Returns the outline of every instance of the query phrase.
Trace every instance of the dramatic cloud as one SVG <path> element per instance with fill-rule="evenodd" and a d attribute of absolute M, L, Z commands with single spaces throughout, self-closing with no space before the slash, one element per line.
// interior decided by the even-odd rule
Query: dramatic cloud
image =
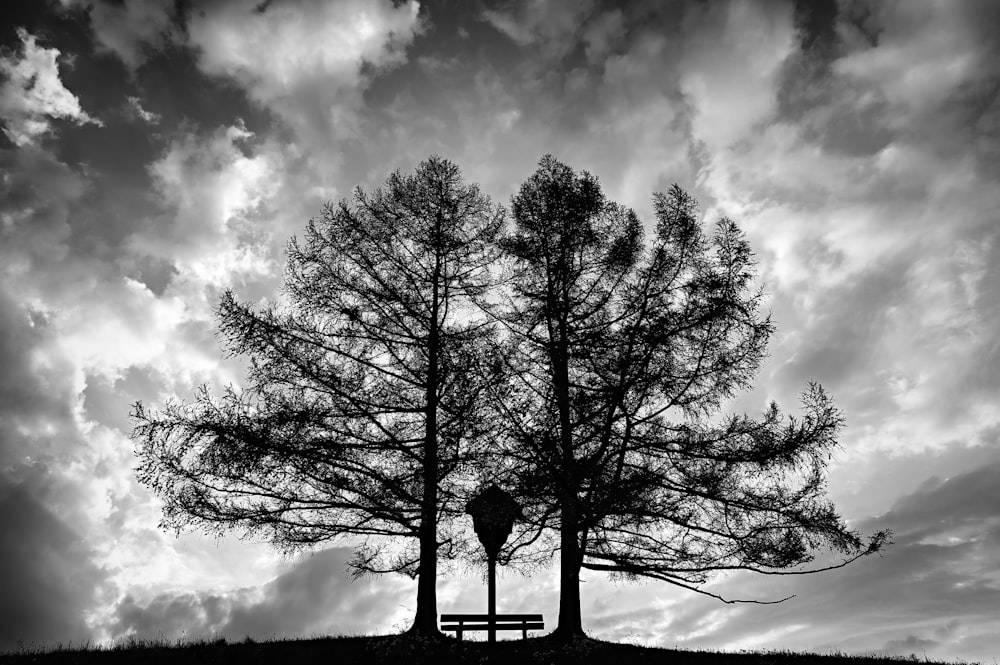
<path fill-rule="evenodd" d="M 133 236 L 132 245 L 137 251 L 172 263 L 185 279 L 218 285 L 227 284 L 235 273 L 252 274 L 266 273 L 272 268 L 265 257 L 256 256 L 256 251 L 269 245 L 267 237 L 261 237 L 261 230 L 248 219 L 273 193 L 279 166 L 261 155 L 246 156 L 241 146 L 254 135 L 238 122 L 232 126 L 219 128 L 208 138 L 187 134 L 171 144 L 165 154 L 149 166 L 154 186 L 164 206 L 167 223 L 161 218 Z"/>
<path fill-rule="evenodd" d="M 978 157 L 1000 145 L 996 132 L 968 133 L 969 123 L 982 124 L 995 100 L 984 83 L 997 75 L 995 47 L 982 39 L 975 12 L 946 12 L 917 2 L 901 7 L 850 5 L 834 20 L 830 14 L 799 15 L 798 50 L 754 68 L 758 77 L 771 70 L 772 78 L 758 80 L 736 105 L 725 101 L 731 86 L 718 86 L 724 97 L 695 99 L 694 135 L 720 146 L 702 173 L 716 208 L 741 220 L 761 258 L 780 333 L 767 381 L 771 395 L 787 402 L 807 379 L 819 379 L 844 401 L 858 451 L 874 448 L 911 449 L 976 439 L 976 433 L 996 419 L 995 384 L 977 368 L 992 364 L 995 311 L 982 297 L 998 285 L 986 267 L 995 251 L 997 192 L 986 184 L 994 178 L 992 162 Z M 713 41 L 712 62 L 739 64 L 753 58 L 738 53 L 740 43 L 752 47 L 753 29 L 740 31 L 741 39 Z M 700 130 L 699 115 L 712 107 L 733 113 L 734 118 L 715 118 Z M 696 76 L 701 66 L 695 58 L 685 66 L 685 76 Z M 725 68 L 717 65 L 709 80 L 726 81 Z M 940 399 L 942 392 L 964 395 L 960 404 Z M 929 86 L 923 72 L 940 72 Z"/>
<path fill-rule="evenodd" d="M 10 488 L 0 488 L 0 566 L 0 583 L 4 591 L 0 596 L 0 650 L 48 645 L 53 638 L 80 646 L 92 639 L 92 632 L 86 621 L 86 614 L 98 599 L 98 592 L 107 575 L 91 561 L 92 554 L 85 539 L 69 525 L 51 513 L 33 493 L 39 489 L 27 483 Z"/>
<path fill-rule="evenodd" d="M 116 55 L 133 72 L 146 61 L 149 52 L 162 48 L 170 39 L 179 40 L 179 32 L 175 24 L 175 3 L 171 0 L 133 0 L 123 3 L 115 3 L 104 0 L 89 1 L 85 0 L 61 0 L 64 6 L 83 8 L 88 14 L 97 43 L 102 50 Z"/>
<path fill-rule="evenodd" d="M 57 60 L 60 50 L 39 45 L 35 36 L 20 27 L 16 32 L 21 44 L 20 53 L 8 52 L 0 54 L 0 73 L 4 80 L 0 88 L 0 116 L 4 123 L 4 133 L 15 145 L 24 146 L 33 143 L 52 129 L 52 119 L 65 119 L 80 124 L 90 123 L 100 126 L 101 122 L 87 114 L 81 107 L 78 98 L 65 88 L 60 78 Z"/>
<path fill-rule="evenodd" d="M 319 634 L 350 635 L 399 630 L 397 623 L 407 621 L 398 604 L 413 590 L 410 583 L 373 584 L 370 578 L 352 581 L 344 574 L 352 551 L 335 548 L 317 553 L 294 565 L 261 587 L 220 593 L 161 594 L 141 605 L 130 595 L 121 600 L 115 611 L 115 620 L 110 629 L 114 637 L 134 636 L 139 639 L 175 639 L 179 637 L 224 637 L 230 640 L 308 637 Z"/>
<path fill-rule="evenodd" d="M 701 3 L 525 2 L 448 3 L 215 0 L 209 2 L 62 0 L 61 5 L 16 0 L 0 50 L 0 315 L 0 495 L 3 607 L 27 608 L 0 629 L 0 643 L 216 634 L 232 638 L 385 631 L 404 628 L 413 610 L 412 583 L 391 577 L 349 583 L 342 570 L 351 543 L 284 565 L 266 544 L 159 531 L 160 503 L 134 479 L 129 409 L 136 399 L 154 407 L 168 397 L 189 398 L 196 385 L 240 384 L 244 360 L 223 357 L 212 311 L 225 287 L 252 303 L 280 298 L 284 245 L 329 200 L 377 186 L 396 168 L 406 172 L 431 153 L 454 160 L 473 183 L 504 204 L 545 152 L 599 176 L 607 194 L 652 224 L 651 195 L 677 182 L 703 202 L 706 224 L 726 214 L 746 229 L 777 329 L 754 390 L 733 401 L 731 410 L 757 411 L 771 398 L 792 411 L 807 380 L 821 381 L 849 422 L 830 468 L 830 494 L 857 529 L 894 528 L 897 542 L 883 556 L 820 576 L 720 579 L 711 589 L 727 597 L 767 599 L 795 592 L 797 598 L 777 606 L 729 606 L 663 585 L 616 585 L 595 574 L 583 584 L 584 626 L 600 638 L 694 648 L 840 649 L 985 660 L 995 657 L 1000 578 L 993 553 L 999 544 L 1000 376 L 1000 189 L 1000 42 L 994 33 L 1000 12 L 993 3 L 826 1 Z M 543 612 L 551 627 L 559 607 L 554 573 L 501 578 L 501 609 Z M 439 579 L 439 611 L 476 611 L 486 603 L 478 570 Z"/>
<path fill-rule="evenodd" d="M 253 99 L 277 112 L 308 140 L 320 140 L 324 137 L 361 138 L 357 133 L 359 94 L 369 76 L 364 69 L 376 71 L 402 62 L 404 49 L 419 28 L 417 17 L 419 6 L 415 1 L 394 6 L 387 2 L 352 1 L 331 3 L 311 0 L 262 4 L 254 0 L 217 3 L 190 16 L 188 28 L 191 44 L 199 50 L 199 67 L 208 74 L 230 77 L 246 89 Z"/>
<path fill-rule="evenodd" d="M 766 635 L 777 627 L 785 627 L 781 642 L 798 649 L 819 650 L 881 651 L 893 654 L 945 657 L 950 653 L 964 658 L 985 660 L 992 655 L 981 639 L 1000 630 L 994 609 L 1000 601 L 1000 563 L 991 555 L 1000 540 L 1000 501 L 995 490 L 1000 482 L 1000 455 L 994 447 L 990 464 L 945 479 L 931 478 L 915 491 L 899 498 L 889 512 L 858 524 L 859 529 L 893 528 L 895 543 L 880 557 L 866 560 L 853 566 L 808 578 L 737 578 L 722 586 L 730 595 L 764 599 L 798 593 L 797 597 L 776 606 L 723 609 L 707 600 L 673 605 L 673 616 L 662 627 L 662 636 L 683 646 L 700 648 L 723 643 L 728 649 L 753 648 L 774 644 L 778 635 Z"/>

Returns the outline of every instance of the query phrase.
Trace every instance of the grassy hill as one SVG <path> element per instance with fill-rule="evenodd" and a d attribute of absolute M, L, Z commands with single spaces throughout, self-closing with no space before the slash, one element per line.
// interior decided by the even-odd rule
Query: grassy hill
<path fill-rule="evenodd" d="M 1 663 L 44 665 L 55 664 L 108 665 L 131 664 L 154 665 L 162 663 L 254 665 L 276 663 L 328 663 L 336 665 L 437 664 L 555 665 L 564 663 L 568 665 L 809 665 L 868 665 L 909 662 L 933 663 L 925 658 L 893 658 L 881 656 L 822 655 L 787 652 L 746 652 L 732 653 L 651 648 L 586 639 L 567 644 L 544 637 L 506 641 L 490 646 L 482 642 L 458 641 L 454 639 L 424 640 L 403 636 L 335 637 L 300 640 L 228 643 L 224 640 L 181 644 L 130 641 L 105 649 L 63 648 L 47 651 L 28 648 L 0 655 Z"/>

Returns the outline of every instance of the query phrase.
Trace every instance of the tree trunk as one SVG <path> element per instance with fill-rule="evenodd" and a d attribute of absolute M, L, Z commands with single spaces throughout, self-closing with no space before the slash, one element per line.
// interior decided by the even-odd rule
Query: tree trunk
<path fill-rule="evenodd" d="M 425 445 L 423 501 L 421 511 L 420 539 L 418 574 L 417 603 L 416 615 L 410 632 L 427 635 L 438 634 L 436 592 L 437 546 L 436 532 L 437 506 L 437 460 L 436 437 L 430 430 Z M 432 425 L 436 428 L 436 418 L 429 413 L 428 418 L 428 431 Z"/>
<path fill-rule="evenodd" d="M 580 573 L 582 561 L 578 536 L 576 495 L 568 493 L 563 498 L 561 510 L 562 514 L 560 561 L 560 600 L 558 624 L 552 635 L 564 639 L 570 639 L 575 636 L 583 636 L 580 589 Z"/>
<path fill-rule="evenodd" d="M 573 443 L 569 388 L 569 357 L 567 324 L 565 312 L 569 309 L 564 296 L 559 309 L 558 338 L 553 345 L 550 357 L 553 371 L 553 383 L 560 423 L 560 442 L 562 461 L 561 533 L 560 566 L 560 605 L 558 626 L 552 635 L 565 639 L 583 635 L 580 601 L 579 576 L 582 561 L 578 533 L 579 529 L 578 482 Z"/>
<path fill-rule="evenodd" d="M 439 635 L 436 598 L 437 542 L 436 535 L 438 487 L 438 443 L 437 439 L 438 371 L 440 338 L 439 317 L 439 289 L 440 263 L 438 259 L 433 276 L 431 323 L 428 338 L 428 371 L 426 389 L 426 409 L 423 472 L 423 496 L 419 537 L 420 543 L 416 616 L 410 632 L 423 635 Z"/>
<path fill-rule="evenodd" d="M 423 510 L 420 540 L 420 561 L 418 571 L 417 606 L 414 622 L 410 632 L 426 635 L 438 633 L 437 620 L 436 589 L 436 558 L 437 548 L 434 516 L 426 517 L 426 505 Z"/>

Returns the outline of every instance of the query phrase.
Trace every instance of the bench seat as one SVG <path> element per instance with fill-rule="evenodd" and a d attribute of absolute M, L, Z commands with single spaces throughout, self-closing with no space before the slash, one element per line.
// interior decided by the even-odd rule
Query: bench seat
<path fill-rule="evenodd" d="M 462 639 L 463 632 L 471 630 L 489 630 L 489 614 L 441 614 L 441 631 L 456 632 L 458 639 Z M 543 614 L 496 614 L 495 619 L 495 630 L 522 630 L 522 639 L 527 639 L 527 630 L 544 630 Z"/>

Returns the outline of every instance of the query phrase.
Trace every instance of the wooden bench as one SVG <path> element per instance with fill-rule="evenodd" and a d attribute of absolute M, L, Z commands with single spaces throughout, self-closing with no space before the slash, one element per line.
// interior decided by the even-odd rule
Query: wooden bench
<path fill-rule="evenodd" d="M 489 630 L 489 614 L 441 614 L 441 631 L 456 631 L 458 639 L 462 639 L 463 632 L 473 630 Z M 522 639 L 527 639 L 527 630 L 544 630 L 543 614 L 496 614 L 495 619 L 495 630 L 522 630 Z"/>

